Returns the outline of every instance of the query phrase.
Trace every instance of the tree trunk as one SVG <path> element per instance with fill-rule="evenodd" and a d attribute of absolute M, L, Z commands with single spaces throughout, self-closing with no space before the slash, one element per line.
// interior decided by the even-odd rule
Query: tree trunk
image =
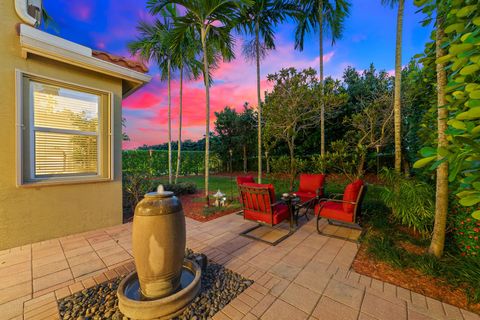
<path fill-rule="evenodd" d="M 205 151 L 205 185 L 205 189 L 206 205 L 209 206 L 209 138 L 210 116 L 210 107 L 209 76 L 209 66 L 207 53 L 206 32 L 205 26 L 201 28 L 201 37 L 203 53 L 204 74 L 204 78 L 206 95 L 206 118 Z"/>
<path fill-rule="evenodd" d="M 322 99 L 321 100 L 321 116 L 320 120 L 321 140 L 321 155 L 324 156 L 325 154 L 325 108 L 324 99 L 323 97 L 324 89 L 323 87 L 324 77 L 323 48 L 323 0 L 320 0 L 319 3 L 318 13 L 319 17 L 318 16 L 319 24 L 319 52 L 320 62 L 319 60 L 320 66 L 319 75 L 320 79 Z"/>
<path fill-rule="evenodd" d="M 183 100 L 183 67 L 184 66 L 180 67 L 180 78 L 179 99 L 179 124 L 177 152 L 177 165 L 175 179 L 175 185 L 178 181 L 178 177 L 180 173 L 181 161 L 181 155 L 182 133 L 182 122 Z"/>
<path fill-rule="evenodd" d="M 260 66 L 260 60 L 259 27 L 259 23 L 257 19 L 255 26 L 255 33 L 256 41 L 255 45 L 256 47 L 256 59 L 257 85 L 258 117 L 258 137 L 257 141 L 258 147 L 258 183 L 262 183 L 262 113 L 261 90 Z"/>
<path fill-rule="evenodd" d="M 168 174 L 169 184 L 172 184 L 172 157 L 171 136 L 171 62 L 172 61 L 168 60 L 168 111 Z"/>
<path fill-rule="evenodd" d="M 294 140 L 293 138 L 289 141 L 288 145 L 290 154 L 290 180 L 289 191 L 292 192 L 293 190 L 293 186 L 295 178 L 296 171 L 294 151 Z"/>
<path fill-rule="evenodd" d="M 243 145 L 243 169 L 244 173 L 247 173 L 247 146 L 245 145 Z"/>
<path fill-rule="evenodd" d="M 446 226 L 448 207 L 448 177 L 449 171 L 448 162 L 444 162 L 437 167 L 436 192 L 435 220 L 432 240 L 429 248 L 429 252 L 437 257 L 441 257 L 444 249 Z M 438 116 L 437 120 L 438 126 L 438 147 L 448 147 L 448 142 L 445 132 L 447 128 L 448 110 L 446 106 L 447 102 L 445 98 L 445 89 L 447 82 L 447 77 L 444 64 L 437 64 L 436 68 L 437 74 L 437 88 L 438 110 Z M 436 48 L 436 55 L 437 59 L 445 55 L 444 49 L 442 48 L 443 40 L 445 36 L 443 28 L 443 18 L 441 13 L 437 13 Z"/>
<path fill-rule="evenodd" d="M 270 162 L 269 153 L 267 152 L 265 153 L 266 165 L 266 173 L 269 174 L 270 174 Z"/>
<path fill-rule="evenodd" d="M 397 26 L 396 35 L 396 42 L 395 65 L 395 78 L 394 101 L 394 130 L 395 152 L 395 171 L 399 173 L 401 172 L 402 155 L 401 132 L 401 94 L 402 50 L 402 38 L 403 26 L 404 4 L 404 0 L 399 0 L 398 3 Z"/>

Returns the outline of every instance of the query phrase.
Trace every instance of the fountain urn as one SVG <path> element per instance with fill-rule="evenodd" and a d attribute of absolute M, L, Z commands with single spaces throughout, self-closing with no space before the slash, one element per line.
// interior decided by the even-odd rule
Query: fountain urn
<path fill-rule="evenodd" d="M 146 194 L 143 200 L 139 202 L 135 209 L 132 231 L 132 238 L 133 254 L 140 285 L 141 294 L 148 299 L 162 298 L 170 295 L 179 289 L 186 244 L 185 219 L 181 203 L 177 197 L 171 192 L 163 190 L 163 186 L 160 185 L 157 191 Z"/>

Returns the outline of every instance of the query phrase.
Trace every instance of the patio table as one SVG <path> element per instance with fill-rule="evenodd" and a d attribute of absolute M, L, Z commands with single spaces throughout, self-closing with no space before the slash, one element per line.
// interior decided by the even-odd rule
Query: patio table
<path fill-rule="evenodd" d="M 294 231 L 295 227 L 295 224 L 298 225 L 297 216 L 297 206 L 300 202 L 300 198 L 293 194 L 283 194 L 281 200 L 288 206 L 289 210 L 290 217 L 289 219 L 290 227 L 290 231 Z"/>

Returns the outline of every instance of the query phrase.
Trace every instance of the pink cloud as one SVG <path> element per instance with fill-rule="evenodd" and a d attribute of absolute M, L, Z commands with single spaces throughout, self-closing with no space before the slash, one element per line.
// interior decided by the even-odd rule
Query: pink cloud
<path fill-rule="evenodd" d="M 168 137 L 167 126 L 168 122 L 167 87 L 166 82 L 161 82 L 157 73 L 154 70 L 152 83 L 142 90 L 126 100 L 125 107 L 130 106 L 130 109 L 148 109 L 148 113 L 139 113 L 138 116 L 130 112 L 127 119 L 128 131 L 133 132 L 130 135 L 131 141 L 124 144 L 125 147 L 133 148 L 144 144 L 157 144 L 166 142 Z M 256 107 L 257 103 L 256 70 L 255 63 L 245 61 L 241 54 L 241 46 L 238 42 L 236 47 L 237 59 L 229 63 L 221 62 L 218 69 L 213 72 L 214 83 L 210 90 L 210 130 L 214 131 L 215 112 L 221 111 L 226 105 L 241 111 L 244 102 L 249 102 L 251 106 Z M 192 81 L 184 81 L 183 111 L 183 122 L 182 139 L 188 139 L 197 140 L 205 135 L 205 90 L 202 79 Z M 319 57 L 309 57 L 304 53 L 294 51 L 290 44 L 278 44 L 277 50 L 273 51 L 261 65 L 261 90 L 262 100 L 265 91 L 271 90 L 272 86 L 266 79 L 267 74 L 276 72 L 282 68 L 292 66 L 299 69 L 311 67 L 318 69 Z M 172 139 L 176 140 L 178 136 L 179 100 L 178 94 L 179 88 L 179 80 L 175 77 L 172 81 Z M 324 62 L 328 65 L 336 54 L 333 50 L 324 54 Z M 158 100 L 152 98 L 157 96 Z M 129 99 L 134 100 L 133 104 Z"/>
<path fill-rule="evenodd" d="M 89 1 L 71 1 L 69 4 L 69 9 L 73 14 L 72 16 L 76 18 L 77 20 L 81 21 L 86 22 L 90 21 L 92 14 L 92 10 L 94 7 L 94 3 L 89 3 Z"/>
<path fill-rule="evenodd" d="M 145 109 L 150 108 L 156 105 L 162 101 L 162 98 L 149 92 L 140 92 L 130 96 L 126 99 L 123 101 L 122 105 L 124 108 L 131 109 Z"/>

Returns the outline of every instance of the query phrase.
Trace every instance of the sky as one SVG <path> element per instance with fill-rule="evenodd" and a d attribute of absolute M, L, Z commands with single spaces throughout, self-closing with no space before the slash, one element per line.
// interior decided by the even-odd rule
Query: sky
<path fill-rule="evenodd" d="M 129 42 L 136 39 L 137 34 L 136 27 L 140 20 L 152 20 L 146 8 L 146 0 L 76 0 L 44 0 L 44 5 L 54 22 L 47 27 L 46 31 L 74 42 L 99 50 L 122 56 L 131 58 L 127 48 Z M 325 75 L 340 79 L 345 68 L 350 65 L 358 70 L 364 70 L 373 62 L 378 70 L 385 70 L 393 74 L 395 56 L 396 8 L 382 6 L 380 0 L 351 0 L 352 4 L 350 16 L 346 20 L 343 37 L 332 46 L 330 38 L 326 35 L 324 50 Z M 153 78 L 151 82 L 123 101 L 122 105 L 123 115 L 126 119 L 126 132 L 130 138 L 129 142 L 124 142 L 123 149 L 132 149 L 145 144 L 150 145 L 168 142 L 168 113 L 167 84 L 161 81 L 158 69 L 154 64 L 148 63 L 149 73 Z M 215 119 L 214 112 L 222 110 L 226 105 L 241 111 L 245 101 L 256 107 L 256 77 L 255 64 L 245 60 L 241 53 L 243 35 L 234 34 L 236 59 L 228 63 L 221 63 L 218 69 L 213 72 L 214 83 L 211 89 L 211 129 Z M 262 92 L 271 88 L 266 79 L 267 75 L 286 67 L 301 69 L 312 67 L 318 70 L 319 66 L 318 34 L 307 35 L 304 51 L 300 52 L 294 49 L 294 22 L 290 21 L 276 27 L 276 50 L 270 52 L 261 64 L 261 78 Z M 188 81 L 184 84 L 182 140 L 189 139 L 196 140 L 204 136 L 206 116 L 204 87 L 201 79 L 194 81 Z M 403 37 L 402 65 L 406 65 L 414 55 L 423 51 L 424 45 L 429 39 L 431 28 L 421 26 L 422 16 L 413 5 L 411 1 L 406 1 L 405 6 Z M 172 83 L 172 140 L 178 140 L 178 95 L 179 83 L 178 75 L 174 75 Z"/>

